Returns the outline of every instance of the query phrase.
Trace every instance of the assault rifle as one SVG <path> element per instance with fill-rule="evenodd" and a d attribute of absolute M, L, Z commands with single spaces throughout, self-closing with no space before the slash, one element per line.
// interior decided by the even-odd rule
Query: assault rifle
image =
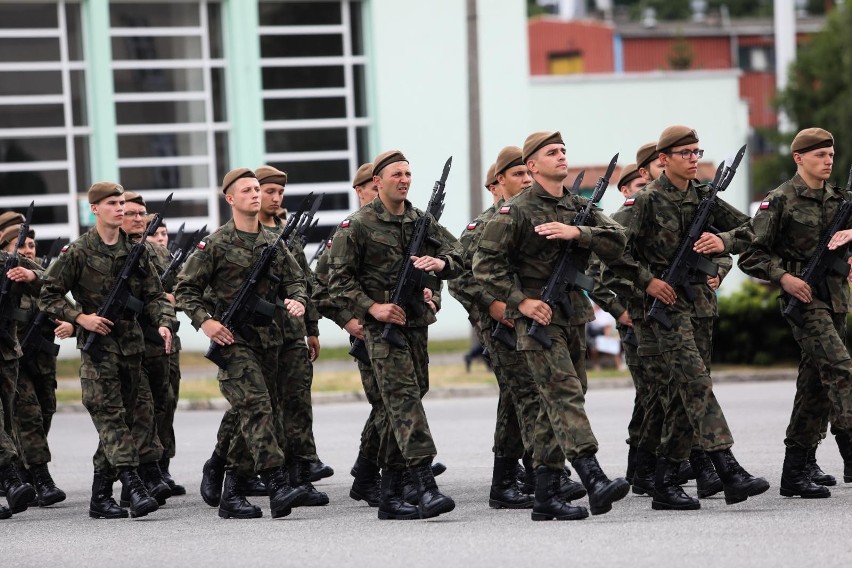
<path fill-rule="evenodd" d="M 176 243 L 172 253 L 172 259 L 169 265 L 160 276 L 160 282 L 164 284 L 172 273 L 178 272 L 187 259 L 189 255 L 198 244 L 203 236 L 206 232 L 206 224 L 200 229 L 195 231 L 188 239 L 184 239 L 183 245 Z"/>
<path fill-rule="evenodd" d="M 178 249 L 185 230 L 185 223 L 182 223 L 178 230 L 176 235 L 174 239 L 170 241 L 167 248 L 172 255 L 174 255 Z"/>
<path fill-rule="evenodd" d="M 322 240 L 320 244 L 317 248 L 314 254 L 308 263 L 309 266 L 316 262 L 322 254 L 325 249 L 329 246 L 331 239 L 335 231 L 336 227 L 333 227 L 329 232 L 326 238 Z"/>
<path fill-rule="evenodd" d="M 96 315 L 116 323 L 127 310 L 135 315 L 140 314 L 144 307 L 143 301 L 133 296 L 130 287 L 130 278 L 136 275 L 147 276 L 147 270 L 140 263 L 146 248 L 146 240 L 155 233 L 161 222 L 172 200 L 173 194 L 169 194 L 164 204 L 161 212 L 156 213 L 147 226 L 139 241 L 134 243 L 120 271 L 115 278 L 111 287 L 101 306 L 97 310 Z M 82 351 L 87 352 L 94 362 L 99 363 L 103 360 L 105 353 L 100 341 L 101 335 L 90 331 Z"/>
<path fill-rule="evenodd" d="M 715 277 L 718 273 L 718 266 L 706 257 L 694 251 L 695 243 L 708 228 L 711 214 L 717 204 L 717 194 L 729 186 L 746 151 L 747 146 L 743 144 L 729 166 L 724 162 L 720 164 L 709 187 L 710 191 L 699 203 L 687 232 L 682 239 L 668 267 L 661 276 L 661 280 L 673 288 L 680 289 L 689 303 L 694 302 L 695 296 L 690 284 L 698 277 Z M 666 307 L 660 300 L 655 298 L 646 316 L 656 320 L 667 330 L 672 329 L 672 322 L 665 312 Z"/>
<path fill-rule="evenodd" d="M 57 255 L 62 245 L 63 238 L 57 237 L 52 243 L 47 255 L 41 259 L 41 266 L 46 269 Z"/>
<path fill-rule="evenodd" d="M 428 240 L 437 246 L 441 244 L 428 236 L 428 232 L 433 217 L 437 222 L 444 210 L 445 186 L 452 164 L 452 156 L 450 156 L 444 166 L 440 179 L 435 182 L 426 211 L 415 223 L 409 247 L 404 256 L 390 300 L 394 304 L 404 309 L 409 308 L 414 315 L 419 316 L 427 309 L 423 300 L 423 271 L 414 268 L 411 256 L 421 256 L 424 243 Z M 386 323 L 382 333 L 382 339 L 400 348 L 405 347 L 406 341 L 394 324 Z M 364 342 L 358 338 L 351 342 L 349 354 L 366 363 L 370 358 L 362 359 L 367 354 Z"/>
<path fill-rule="evenodd" d="M 311 205 L 309 210 L 298 215 L 294 232 L 286 241 L 286 246 L 291 252 L 297 243 L 303 248 L 307 242 L 308 234 L 318 223 L 318 219 L 314 221 L 314 217 L 319 208 L 323 198 L 323 194 L 312 200 Z"/>
<path fill-rule="evenodd" d="M 491 332 L 492 339 L 499 341 L 512 349 L 516 349 L 516 340 L 514 331 L 500 322 L 496 322 Z M 572 185 L 571 192 L 573 194 L 578 194 L 583 178 L 584 180 L 585 170 L 581 170 L 576 177 Z"/>
<path fill-rule="evenodd" d="M 48 317 L 46 313 L 42 311 L 36 314 L 30 321 L 21 340 L 20 345 L 24 355 L 25 360 L 30 361 L 37 357 L 39 353 L 43 352 L 52 357 L 56 357 L 59 352 L 59 345 L 55 344 L 52 338 L 48 340 L 43 333 L 48 323 L 54 326 L 56 322 Z"/>
<path fill-rule="evenodd" d="M 11 293 L 14 282 L 6 276 L 9 271 L 17 267 L 20 263 L 18 250 L 24 246 L 29 231 L 34 205 L 32 201 L 28 208 L 24 221 L 20 226 L 15 246 L 12 252 L 8 254 L 0 275 L 0 342 L 13 349 L 16 342 L 13 328 L 16 321 L 21 321 L 24 312 L 14 305 Z"/>
<path fill-rule="evenodd" d="M 304 198 L 297 213 L 289 218 L 273 243 L 264 248 L 260 255 L 251 267 L 248 275 L 241 285 L 231 303 L 219 319 L 220 323 L 233 333 L 239 333 L 248 339 L 253 335 L 250 325 L 260 322 L 271 322 L 277 305 L 262 298 L 257 293 L 257 288 L 262 278 L 268 278 L 274 282 L 278 281 L 277 276 L 268 274 L 273 261 L 280 251 L 281 244 L 290 239 L 304 210 L 315 200 L 312 192 Z M 205 357 L 222 369 L 226 369 L 226 362 L 221 352 L 221 346 L 212 340 Z"/>
<path fill-rule="evenodd" d="M 577 268 L 572 257 L 576 244 L 576 240 L 565 241 L 549 278 L 541 292 L 540 299 L 554 310 L 558 307 L 567 318 L 573 314 L 573 307 L 570 300 L 569 291 L 573 289 L 581 289 L 591 292 L 595 281 Z M 605 173 L 597 182 L 591 198 L 585 207 L 575 217 L 571 225 L 578 226 L 585 226 L 591 222 L 593 213 L 597 204 L 602 198 L 608 186 L 619 156 L 618 152 L 612 159 Z M 526 333 L 546 348 L 551 348 L 552 342 L 544 327 L 534 321 Z"/>
<path fill-rule="evenodd" d="M 827 284 L 828 275 L 848 276 L 850 269 L 847 259 L 848 246 L 844 246 L 834 250 L 828 250 L 828 243 L 836 232 L 843 230 L 849 225 L 849 221 L 852 216 L 852 201 L 844 199 L 834 216 L 828 228 L 821 237 L 814 253 L 806 265 L 801 277 L 811 288 L 819 299 L 826 300 L 830 297 Z M 800 327 L 804 324 L 801 300 L 784 293 L 785 305 L 782 313 Z M 852 189 L 852 167 L 850 172 L 846 188 L 846 194 Z"/>

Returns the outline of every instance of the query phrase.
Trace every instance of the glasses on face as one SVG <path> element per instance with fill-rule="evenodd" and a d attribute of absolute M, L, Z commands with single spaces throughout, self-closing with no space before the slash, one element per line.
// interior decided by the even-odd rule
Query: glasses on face
<path fill-rule="evenodd" d="M 691 157 L 692 154 L 695 154 L 696 158 L 701 159 L 704 154 L 704 149 L 692 149 L 694 150 L 687 149 L 674 152 L 670 152 L 670 156 L 679 155 L 682 159 L 687 160 Z"/>
<path fill-rule="evenodd" d="M 146 217 L 147 213 L 146 211 L 138 211 L 136 212 L 125 212 L 124 215 L 131 218 L 137 217 L 142 218 Z"/>

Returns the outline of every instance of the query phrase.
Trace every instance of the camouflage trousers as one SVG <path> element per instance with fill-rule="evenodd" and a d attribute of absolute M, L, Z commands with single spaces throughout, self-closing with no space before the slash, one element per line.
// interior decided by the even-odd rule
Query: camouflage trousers
<path fill-rule="evenodd" d="M 644 375 L 644 369 L 641 359 L 638 354 L 638 347 L 625 341 L 625 335 L 630 328 L 619 324 L 618 329 L 621 340 L 622 350 L 625 362 L 631 375 L 635 391 L 633 409 L 628 427 L 628 435 L 627 444 L 634 447 L 638 447 L 641 434 L 641 428 L 645 417 L 644 402 L 648 397 L 648 392 L 650 388 Z M 638 320 L 633 323 L 638 326 Z M 634 330 L 634 335 L 638 338 Z"/>
<path fill-rule="evenodd" d="M 47 438 L 53 417 L 56 411 L 56 396 L 55 359 L 52 371 L 39 373 L 25 365 L 20 365 L 18 377 L 15 416 L 17 434 L 19 445 L 19 455 L 27 467 L 49 463 L 51 456 Z"/>
<path fill-rule="evenodd" d="M 275 412 L 277 397 L 275 382 L 278 374 L 278 349 L 261 349 L 242 344 L 233 344 L 222 349 L 223 356 L 227 362 L 225 370 L 220 369 L 218 376 L 220 390 L 231 406 L 220 427 L 221 434 L 223 427 L 230 427 L 226 459 L 228 468 L 236 470 L 241 476 L 250 477 L 258 472 L 284 465 L 284 450 L 279 442 L 281 438 Z"/>
<path fill-rule="evenodd" d="M 539 394 L 539 412 L 536 419 L 533 460 L 535 466 L 544 465 L 551 469 L 563 469 L 566 457 L 570 462 L 579 456 L 597 453 L 598 445 L 584 408 L 587 379 L 585 369 L 585 357 L 586 345 L 584 324 L 570 326 L 550 325 L 545 329 L 552 342 L 551 349 L 546 349 L 526 334 L 530 324 L 526 317 L 515 320 L 518 348 L 524 355 L 526 365 L 533 377 Z"/>
<path fill-rule="evenodd" d="M 831 418 L 833 432 L 841 431 L 852 432 L 852 360 L 846 345 L 846 314 L 832 312 L 826 309 L 803 310 L 804 325 L 800 327 L 790 322 L 793 334 L 801 349 L 801 357 L 792 412 L 786 434 L 785 445 L 789 447 L 795 446 L 808 449 L 816 446 L 824 433 L 827 422 Z"/>
<path fill-rule="evenodd" d="M 379 417 L 384 411 L 381 393 L 371 366 L 358 361 L 358 366 L 363 389 L 368 402 L 372 407 L 361 434 L 359 452 L 373 463 L 379 464 L 381 441 L 379 430 L 380 426 Z"/>
<path fill-rule="evenodd" d="M 696 318 L 687 313 L 675 312 L 669 314 L 673 325 L 672 330 L 667 330 L 655 321 L 649 325 L 660 350 L 661 356 L 666 369 L 666 383 L 661 385 L 660 394 L 664 415 L 659 454 L 673 461 L 683 461 L 688 459 L 696 434 L 701 448 L 707 452 L 730 448 L 734 442 L 723 412 L 713 392 L 710 370 L 710 358 L 712 350 L 712 335 L 713 317 Z"/>
<path fill-rule="evenodd" d="M 14 409 L 14 401 L 18 371 L 18 359 L 0 361 L 0 425 L 3 425 L 0 429 L 0 469 L 18 462 L 18 454 L 16 448 L 16 437 L 14 425 L 15 418 Z"/>
<path fill-rule="evenodd" d="M 428 363 L 428 328 L 399 328 L 407 344 L 403 347 L 397 347 L 381 339 L 384 323 L 369 323 L 364 326 L 367 347 L 382 402 L 382 408 L 377 414 L 376 421 L 380 437 L 379 463 L 383 468 L 396 469 L 430 463 L 437 452 L 429 427 L 422 401 L 429 388 Z"/>
<path fill-rule="evenodd" d="M 158 438 L 163 447 L 163 456 L 171 458 L 175 455 L 174 415 L 176 407 L 176 399 L 172 387 L 170 377 L 170 356 L 164 353 L 156 356 L 145 355 L 142 364 L 144 374 L 148 381 L 153 399 L 154 414 Z"/>
<path fill-rule="evenodd" d="M 162 448 L 157 437 L 152 398 L 149 385 L 142 372 L 141 366 L 142 354 L 127 356 L 107 353 L 101 362 L 95 363 L 87 353 L 81 352 L 80 376 L 82 393 L 82 402 L 88 411 L 99 436 L 99 445 L 93 457 L 94 468 L 109 479 L 116 479 L 119 468 L 136 467 L 140 464 L 156 461 L 162 456 Z"/>
<path fill-rule="evenodd" d="M 286 340 L 280 351 L 277 386 L 279 405 L 277 417 L 281 422 L 280 428 L 284 437 L 279 443 L 286 444 L 286 452 L 289 458 L 313 462 L 320 461 L 317 455 L 313 429 L 313 414 L 311 396 L 313 369 L 304 337 L 293 340 Z"/>

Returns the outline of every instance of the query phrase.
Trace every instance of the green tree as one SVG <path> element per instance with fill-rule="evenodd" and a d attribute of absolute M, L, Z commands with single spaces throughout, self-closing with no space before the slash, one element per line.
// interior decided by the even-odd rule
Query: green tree
<path fill-rule="evenodd" d="M 669 65 L 672 70 L 688 70 L 692 65 L 694 54 L 690 43 L 685 40 L 682 31 L 680 31 L 672 45 L 667 57 Z"/>
<path fill-rule="evenodd" d="M 834 179 L 844 186 L 852 159 L 852 0 L 844 0 L 828 15 L 825 27 L 811 38 L 809 42 L 799 48 L 796 60 L 791 66 L 788 87 L 779 95 L 778 102 L 799 129 L 817 126 L 831 131 L 835 138 L 835 160 Z"/>

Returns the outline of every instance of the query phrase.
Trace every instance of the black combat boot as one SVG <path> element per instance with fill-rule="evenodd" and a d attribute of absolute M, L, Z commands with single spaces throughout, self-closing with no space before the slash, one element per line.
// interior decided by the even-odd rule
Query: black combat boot
<path fill-rule="evenodd" d="M 160 506 L 164 505 L 166 501 L 172 494 L 168 485 L 161 474 L 157 461 L 144 464 L 140 464 L 137 470 L 139 476 L 142 480 L 149 495 L 155 499 Z"/>
<path fill-rule="evenodd" d="M 516 474 L 517 459 L 499 457 L 495 455 L 489 499 L 489 507 L 496 509 L 524 509 L 533 507 L 533 498 L 520 492 L 517 485 Z"/>
<path fill-rule="evenodd" d="M 608 479 L 602 470 L 594 454 L 588 454 L 574 459 L 572 464 L 588 492 L 590 509 L 592 515 L 604 514 L 611 510 L 613 502 L 620 500 L 628 493 L 630 486 L 624 478 Z"/>
<path fill-rule="evenodd" d="M 89 516 L 96 519 L 99 518 L 110 519 L 127 518 L 129 515 L 127 510 L 119 507 L 113 498 L 113 485 L 114 481 L 106 478 L 101 472 L 95 471 L 93 476 L 92 495 L 90 502 Z"/>
<path fill-rule="evenodd" d="M 657 461 L 655 472 L 655 482 L 652 505 L 653 510 L 695 510 L 700 509 L 699 501 L 687 495 L 677 483 L 677 476 L 680 469 L 680 464 L 669 460 L 661 456 Z"/>
<path fill-rule="evenodd" d="M 632 493 L 639 495 L 647 495 L 653 497 L 655 482 L 656 456 L 642 447 L 637 448 L 636 465 L 632 482 Z"/>
<path fill-rule="evenodd" d="M 292 487 L 289 482 L 286 470 L 282 467 L 268 469 L 261 472 L 261 476 L 268 489 L 272 519 L 286 516 L 290 514 L 292 508 L 302 505 L 307 494 L 304 488 L 300 487 Z"/>
<path fill-rule="evenodd" d="M 525 454 L 522 459 L 523 471 L 518 472 L 518 483 L 519 489 L 523 494 L 533 495 L 535 491 L 536 479 L 536 475 L 531 456 Z"/>
<path fill-rule="evenodd" d="M 300 506 L 324 506 L 329 504 L 329 499 L 326 493 L 318 491 L 312 484 L 310 480 L 311 475 L 310 470 L 311 462 L 295 459 L 288 466 L 288 471 L 291 484 L 295 487 L 299 487 L 305 490 L 306 494 Z"/>
<path fill-rule="evenodd" d="M 219 456 L 214 451 L 210 459 L 205 462 L 202 471 L 202 478 L 200 488 L 200 493 L 205 503 L 209 506 L 214 507 L 218 507 L 221 496 L 223 482 L 225 474 L 225 460 Z"/>
<path fill-rule="evenodd" d="M 166 457 L 162 457 L 158 463 L 163 479 L 169 488 L 172 496 L 179 496 L 187 494 L 184 486 L 178 484 L 173 478 L 169 470 L 170 458 Z"/>
<path fill-rule="evenodd" d="M 435 481 L 431 466 L 431 464 L 423 464 L 409 468 L 411 478 L 417 490 L 419 499 L 417 507 L 420 518 L 425 519 L 432 518 L 451 511 L 455 508 L 455 503 L 453 499 L 442 494 L 439 490 Z"/>
<path fill-rule="evenodd" d="M 11 511 L 6 507 L 2 505 L 0 505 L 0 520 L 7 519 L 11 517 L 12 515 Z"/>
<path fill-rule="evenodd" d="M 806 499 L 819 498 L 828 498 L 831 494 L 828 488 L 814 482 L 810 477 L 807 464 L 809 451 L 799 447 L 786 447 L 780 486 L 780 494 L 786 497 L 799 496 Z"/>
<path fill-rule="evenodd" d="M 806 472 L 810 477 L 812 482 L 817 485 L 824 486 L 835 486 L 837 482 L 835 477 L 826 473 L 821 469 L 816 460 L 816 446 L 807 451 Z"/>
<path fill-rule="evenodd" d="M 243 495 L 248 496 L 268 496 L 269 494 L 268 489 L 261 478 L 257 474 L 247 479 L 241 479 L 241 487 L 244 491 Z"/>
<path fill-rule="evenodd" d="M 536 468 L 535 496 L 531 516 L 532 521 L 553 520 L 577 520 L 587 518 L 589 513 L 585 507 L 571 505 L 558 493 L 562 475 L 562 470 L 553 470 L 543 465 Z"/>
<path fill-rule="evenodd" d="M 580 499 L 586 496 L 587 492 L 585 488 L 582 484 L 571 479 L 570 469 L 565 465 L 560 475 L 559 495 L 568 502 Z"/>
<path fill-rule="evenodd" d="M 721 480 L 718 476 L 710 460 L 704 451 L 699 449 L 693 449 L 690 453 L 689 460 L 692 471 L 696 474 L 697 494 L 700 499 L 707 498 L 720 492 L 723 490 L 723 485 Z"/>
<path fill-rule="evenodd" d="M 625 478 L 631 486 L 633 482 L 633 478 L 636 466 L 637 447 L 633 445 L 629 445 L 627 460 L 627 465 Z"/>
<path fill-rule="evenodd" d="M 352 470 L 355 472 L 354 479 L 349 495 L 354 500 L 362 500 L 372 507 L 378 507 L 381 501 L 380 475 L 380 471 L 376 463 L 359 452 L 356 463 Z"/>
<path fill-rule="evenodd" d="M 696 475 L 691 466 L 691 463 L 687 460 L 679 463 L 679 468 L 676 473 L 677 477 L 676 480 L 678 485 L 682 485 L 686 484 L 689 480 L 696 479 Z"/>
<path fill-rule="evenodd" d="M 42 507 L 49 506 L 62 501 L 66 500 L 66 494 L 60 489 L 56 485 L 49 472 L 47 464 L 39 464 L 29 467 L 33 477 L 38 498 L 38 505 Z"/>
<path fill-rule="evenodd" d="M 706 452 L 722 481 L 724 490 L 726 503 L 730 505 L 744 501 L 749 497 L 760 494 L 768 490 L 769 484 L 765 479 L 752 477 L 737 461 L 730 449 Z"/>
<path fill-rule="evenodd" d="M 441 474 L 445 472 L 447 468 L 446 465 L 440 462 L 435 462 L 431 464 L 432 473 L 434 477 L 440 476 Z"/>
<path fill-rule="evenodd" d="M 382 520 L 407 520 L 418 519 L 420 516 L 417 507 L 407 502 L 403 499 L 403 470 L 390 470 L 386 469 L 382 471 L 381 480 L 381 499 L 378 509 L 378 518 Z"/>
<path fill-rule="evenodd" d="M 22 482 L 19 477 L 18 471 L 14 465 L 9 465 L 4 468 L 0 469 L 0 483 L 5 491 L 9 508 L 12 514 L 16 514 L 25 511 L 31 502 L 36 499 L 36 492 L 32 485 Z"/>
<path fill-rule="evenodd" d="M 233 470 L 226 471 L 226 473 L 219 505 L 218 515 L 222 518 L 250 519 L 262 517 L 262 512 L 260 508 L 248 502 L 245 498 L 244 478 L 240 476 Z"/>
<path fill-rule="evenodd" d="M 159 506 L 155 498 L 151 497 L 147 491 L 144 483 L 134 468 L 124 468 L 119 474 L 119 478 L 123 486 L 127 488 L 129 500 L 130 517 L 135 518 L 145 516 L 157 510 Z"/>
<path fill-rule="evenodd" d="M 842 432 L 835 435 L 835 440 L 844 463 L 844 476 L 843 474 L 844 483 L 852 483 L 852 442 L 847 433 Z"/>
<path fill-rule="evenodd" d="M 305 462 L 309 464 L 309 477 L 308 481 L 312 482 L 316 482 L 322 479 L 330 477 L 334 475 L 334 469 L 319 460 L 315 462 Z"/>

